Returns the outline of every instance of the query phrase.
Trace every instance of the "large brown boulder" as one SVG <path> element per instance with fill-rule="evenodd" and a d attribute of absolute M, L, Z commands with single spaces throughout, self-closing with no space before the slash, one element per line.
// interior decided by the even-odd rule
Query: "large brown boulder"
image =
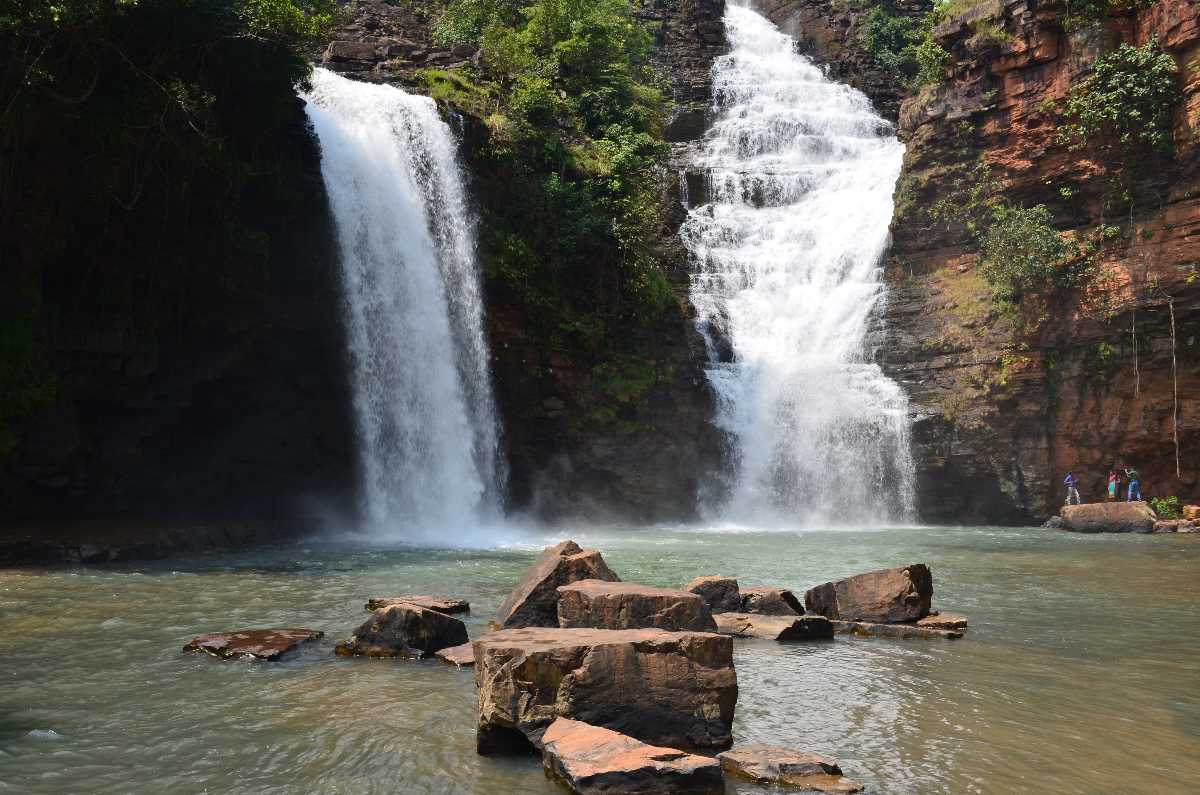
<path fill-rule="evenodd" d="M 543 762 L 546 770 L 564 783 L 572 792 L 581 795 L 721 795 L 725 792 L 721 764 L 716 759 L 689 754 L 670 748 L 649 745 L 623 734 L 570 719 L 557 718 L 543 734 Z"/>
<path fill-rule="evenodd" d="M 742 610 L 742 600 L 737 579 L 721 576 L 702 576 L 694 579 L 684 586 L 683 590 L 701 595 L 713 613 L 726 612 L 736 612 Z"/>
<path fill-rule="evenodd" d="M 324 637 L 322 632 L 309 629 L 291 628 L 272 628 L 268 629 L 249 629 L 225 633 L 214 633 L 198 636 L 183 647 L 183 652 L 200 652 L 226 659 L 246 658 L 273 661 L 302 644 Z"/>
<path fill-rule="evenodd" d="M 834 633 L 833 626 L 829 619 L 819 615 L 791 616 L 779 616 L 744 613 L 722 613 L 714 616 L 720 633 L 731 636 L 745 638 L 750 637 L 781 641 L 824 639 L 832 638 Z"/>
<path fill-rule="evenodd" d="M 612 582 L 601 580 L 583 580 L 558 588 L 558 624 L 563 628 L 637 629 L 642 628 L 656 628 L 674 631 L 696 631 L 715 632 L 717 627 L 708 606 L 700 596 L 689 592 L 625 582 Z"/>
<path fill-rule="evenodd" d="M 425 595 L 402 595 L 390 597 L 375 597 L 369 598 L 365 606 L 365 610 L 372 611 L 402 603 L 411 604 L 446 614 L 469 612 L 469 603 L 465 600 L 455 598 Z"/>
<path fill-rule="evenodd" d="M 804 606 L 791 590 L 766 586 L 744 586 L 740 588 L 741 602 L 740 612 L 787 616 L 792 615 L 801 615 L 805 613 Z"/>
<path fill-rule="evenodd" d="M 377 610 L 356 630 L 353 636 L 335 647 L 336 653 L 343 656 L 404 657 L 422 658 L 443 649 L 468 643 L 467 631 L 462 621 L 436 611 L 405 603 L 401 603 Z"/>
<path fill-rule="evenodd" d="M 1156 516 L 1146 502 L 1131 502 L 1094 503 L 1064 506 L 1061 511 L 1063 528 L 1071 531 L 1090 533 L 1110 532 L 1115 533 L 1149 533 L 1153 531 Z"/>
<path fill-rule="evenodd" d="M 841 768 L 834 760 L 811 753 L 767 745 L 741 745 L 718 755 L 724 770 L 733 775 L 749 779 L 761 784 L 775 784 L 827 793 L 855 793 L 863 790 L 863 784 L 843 777 Z"/>
<path fill-rule="evenodd" d="M 573 541 L 568 540 L 545 549 L 523 574 L 517 585 L 501 605 L 495 621 L 503 629 L 530 627 L 558 627 L 557 605 L 558 599 L 558 587 L 586 579 L 619 581 L 619 577 L 609 569 L 598 550 L 583 550 Z"/>
<path fill-rule="evenodd" d="M 819 585 L 807 591 L 805 595 L 805 605 L 808 611 L 834 619 L 880 623 L 894 623 L 914 621 L 929 615 L 933 588 L 932 576 L 927 566 L 919 563 L 901 567 L 874 571 Z"/>
<path fill-rule="evenodd" d="M 738 691 L 731 638 L 711 633 L 675 632 L 653 629 L 623 630 L 529 628 L 495 632 L 474 641 L 478 698 L 477 750 L 483 754 L 528 750 L 541 745 L 543 732 L 556 718 L 566 717 L 617 731 L 648 743 L 683 749 L 725 749 L 731 744 L 731 728 Z"/>

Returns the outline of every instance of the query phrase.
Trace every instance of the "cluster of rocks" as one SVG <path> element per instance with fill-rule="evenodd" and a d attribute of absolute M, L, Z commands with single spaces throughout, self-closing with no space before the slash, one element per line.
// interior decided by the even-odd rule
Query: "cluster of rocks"
<path fill-rule="evenodd" d="M 732 726 L 739 690 L 733 658 L 734 637 L 782 641 L 831 639 L 836 632 L 902 637 L 960 637 L 966 618 L 931 611 L 932 577 L 924 563 L 877 571 L 814 586 L 800 599 L 789 589 L 765 586 L 740 586 L 735 578 L 705 575 L 675 589 L 621 581 L 598 552 L 567 541 L 543 550 L 502 603 L 489 632 L 469 643 L 466 627 L 454 614 L 470 610 L 467 601 L 440 596 L 408 595 L 370 599 L 365 605 L 371 616 L 334 650 L 345 656 L 435 658 L 461 666 L 473 665 L 477 696 L 476 746 L 479 754 L 540 753 L 547 771 L 578 793 L 723 793 L 725 774 L 824 792 L 858 792 L 863 786 L 846 778 L 834 761 L 795 749 L 761 745 L 733 747 Z M 322 634 L 308 629 L 278 629 L 207 635 L 194 639 L 184 651 L 272 660 Z"/>
<path fill-rule="evenodd" d="M 1147 502 L 1141 501 L 1117 502 L 1090 503 L 1063 506 L 1060 515 L 1053 517 L 1045 523 L 1046 527 L 1086 533 L 1200 533 L 1200 506 L 1184 506 L 1181 519 L 1168 520 L 1159 518 Z"/>
<path fill-rule="evenodd" d="M 381 0 L 359 0 L 350 22 L 334 30 L 334 40 L 329 43 L 321 55 L 322 64 L 336 71 L 358 73 L 372 72 L 384 77 L 397 73 L 404 74 L 416 69 L 431 67 L 452 69 L 478 62 L 479 54 L 476 48 L 469 45 L 441 46 L 434 42 L 430 34 L 432 21 L 428 9 Z"/>

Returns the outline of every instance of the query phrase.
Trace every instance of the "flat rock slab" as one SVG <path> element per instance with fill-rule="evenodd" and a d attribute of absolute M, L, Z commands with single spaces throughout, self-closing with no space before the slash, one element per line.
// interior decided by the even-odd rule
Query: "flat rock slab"
<path fill-rule="evenodd" d="M 675 749 L 650 745 L 618 732 L 565 718 L 557 718 L 543 734 L 543 762 L 547 772 L 559 779 L 574 793 L 581 795 L 723 795 L 724 786 L 721 763 L 712 758 L 689 754 Z"/>
<path fill-rule="evenodd" d="M 765 784 L 774 784 L 827 793 L 855 793 L 863 790 L 863 785 L 856 781 L 843 777 L 841 768 L 835 761 L 816 754 L 768 745 L 744 745 L 717 755 L 723 769 L 730 774 Z"/>
<path fill-rule="evenodd" d="M 401 595 L 392 597 L 380 597 L 370 598 L 365 605 L 365 609 L 372 611 L 402 603 L 411 604 L 445 614 L 453 614 L 469 612 L 469 603 L 465 600 L 446 597 L 423 595 Z"/>
<path fill-rule="evenodd" d="M 679 631 L 716 632 L 717 627 L 709 608 L 700 595 L 690 592 L 625 582 L 613 582 L 601 580 L 582 580 L 558 588 L 558 623 L 561 628 L 596 628 L 613 630 L 651 628 Z"/>
<path fill-rule="evenodd" d="M 573 541 L 565 541 L 557 545 L 547 547 L 523 574 L 517 585 L 500 606 L 494 623 L 503 629 L 530 627 L 558 627 L 558 587 L 587 579 L 619 581 L 619 577 L 610 570 L 598 550 L 583 550 Z"/>
<path fill-rule="evenodd" d="M 1153 531 L 1156 517 L 1147 502 L 1132 502 L 1092 503 L 1079 505 L 1063 506 L 1061 513 L 1063 529 L 1077 532 L 1094 533 L 1108 532 L 1115 533 L 1149 533 Z"/>
<path fill-rule="evenodd" d="M 801 615 L 805 613 L 805 609 L 801 601 L 788 589 L 765 586 L 744 586 L 740 588 L 741 598 L 741 604 L 740 613 L 756 613 L 768 615 Z"/>
<path fill-rule="evenodd" d="M 184 652 L 201 652 L 222 658 L 250 658 L 262 660 L 275 660 L 300 645 L 323 637 L 323 633 L 315 630 L 296 628 L 273 628 L 269 629 L 250 629 L 224 633 L 214 633 L 198 636 L 182 648 Z"/>
<path fill-rule="evenodd" d="M 434 656 L 443 661 L 461 667 L 467 667 L 474 666 L 475 662 L 473 644 L 469 643 L 465 643 L 460 645 L 441 649 L 436 652 Z"/>
<path fill-rule="evenodd" d="M 1177 519 L 1179 520 L 1159 520 L 1154 523 L 1153 528 L 1153 533 L 1173 533 L 1177 532 L 1186 533 L 1197 532 L 1197 523 L 1191 520 Z"/>
<path fill-rule="evenodd" d="M 352 637 L 334 647 L 337 654 L 345 656 L 396 657 L 423 658 L 445 648 L 462 645 L 468 642 L 467 631 L 462 621 L 439 612 L 407 603 L 400 603 L 373 611 L 370 617 L 357 629 Z"/>
<path fill-rule="evenodd" d="M 742 600 L 737 579 L 721 576 L 702 576 L 694 579 L 684 586 L 683 590 L 700 595 L 708 605 L 712 613 L 727 612 L 738 612 L 742 610 Z"/>
<path fill-rule="evenodd" d="M 958 629 L 941 629 L 921 626 L 916 623 L 900 624 L 880 624 L 876 623 L 833 620 L 832 622 L 835 633 L 906 639 L 915 638 L 931 638 L 956 639 L 963 637 L 963 631 Z"/>
<path fill-rule="evenodd" d="M 968 625 L 968 620 L 966 616 L 957 613 L 943 612 L 940 611 L 923 618 L 915 622 L 915 626 L 934 629 L 949 630 L 965 630 Z"/>
<path fill-rule="evenodd" d="M 925 564 L 917 564 L 869 572 L 816 586 L 805 593 L 805 605 L 808 612 L 820 614 L 830 619 L 876 623 L 899 623 L 919 620 L 930 613 L 933 585 L 931 572 Z"/>
<path fill-rule="evenodd" d="M 738 688 L 734 667 L 732 638 L 712 633 L 672 632 L 655 629 L 620 630 L 528 628 L 491 633 L 474 642 L 478 704 L 477 749 L 480 753 L 528 752 L 541 746 L 543 732 L 556 718 L 565 717 L 626 734 L 646 743 L 688 750 L 729 748 Z"/>
<path fill-rule="evenodd" d="M 720 633 L 736 637 L 748 637 L 784 641 L 833 638 L 834 633 L 832 622 L 822 616 L 780 616 L 745 613 L 722 613 L 714 616 Z"/>

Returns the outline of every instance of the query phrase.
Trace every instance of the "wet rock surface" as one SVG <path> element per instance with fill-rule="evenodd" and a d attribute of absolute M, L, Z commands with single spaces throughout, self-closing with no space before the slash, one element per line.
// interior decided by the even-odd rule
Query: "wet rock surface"
<path fill-rule="evenodd" d="M 451 664 L 461 667 L 467 667 L 475 665 L 475 661 L 473 644 L 469 642 L 459 645 L 440 649 L 433 655 L 438 659 Z"/>
<path fill-rule="evenodd" d="M 768 745 L 740 745 L 735 748 L 717 755 L 723 769 L 730 774 L 764 784 L 781 785 L 797 789 L 830 793 L 855 793 L 864 790 L 862 783 L 843 777 L 841 768 L 834 760 L 812 753 Z"/>
<path fill-rule="evenodd" d="M 915 639 L 919 638 L 936 639 L 957 639 L 963 636 L 962 629 L 945 629 L 922 626 L 917 623 L 901 623 L 889 624 L 836 620 L 831 620 L 835 633 L 902 639 Z"/>
<path fill-rule="evenodd" d="M 517 585 L 500 606 L 495 621 L 501 628 L 508 629 L 526 627 L 558 627 L 558 587 L 583 580 L 620 581 L 607 565 L 598 550 L 584 550 L 573 541 L 568 540 L 544 549 L 532 565 L 526 569 Z"/>
<path fill-rule="evenodd" d="M 1061 513 L 1063 529 L 1086 533 L 1151 533 L 1154 529 L 1156 518 L 1147 502 L 1113 502 L 1063 506 Z"/>
<path fill-rule="evenodd" d="M 206 653 L 223 659 L 248 658 L 271 661 L 277 659 L 302 644 L 320 639 L 324 633 L 315 630 L 296 628 L 273 628 L 269 629 L 248 629 L 225 633 L 212 633 L 198 636 L 183 647 L 184 652 Z"/>
<path fill-rule="evenodd" d="M 829 619 L 817 615 L 795 616 L 781 616 L 745 613 L 721 613 L 714 616 L 719 633 L 736 637 L 751 638 L 759 638 L 782 641 L 818 639 L 832 638 L 834 633 L 833 626 Z"/>
<path fill-rule="evenodd" d="M 369 599 L 365 606 L 366 610 L 372 611 L 398 604 L 410 604 L 427 609 L 446 614 L 455 614 L 470 611 L 469 603 L 465 600 L 448 597 L 421 595 L 402 595 L 390 597 L 374 597 Z"/>
<path fill-rule="evenodd" d="M 742 610 L 742 599 L 737 580 L 733 578 L 720 576 L 702 576 L 694 579 L 684 586 L 683 590 L 700 595 L 708 605 L 712 613 L 738 611 Z"/>
<path fill-rule="evenodd" d="M 574 792 L 583 795 L 722 795 L 724 788 L 721 764 L 716 759 L 690 754 L 670 748 L 648 745 L 621 733 L 569 719 L 557 718 L 543 734 L 543 760 L 546 770 Z"/>
<path fill-rule="evenodd" d="M 468 643 L 467 631 L 462 621 L 439 612 L 404 603 L 376 610 L 355 632 L 352 637 L 335 646 L 336 653 L 343 656 L 402 657 L 422 658 L 443 649 Z"/>
<path fill-rule="evenodd" d="M 673 631 L 695 631 L 714 632 L 718 629 L 708 606 L 700 596 L 689 592 L 625 582 L 613 582 L 598 580 L 584 580 L 558 588 L 558 625 L 563 628 L 633 629 L 655 628 Z"/>
<path fill-rule="evenodd" d="M 925 628 L 947 630 L 965 630 L 968 625 L 968 618 L 961 614 L 939 611 L 923 618 L 915 622 L 915 626 Z"/>
<path fill-rule="evenodd" d="M 929 614 L 932 600 L 933 582 L 931 573 L 925 564 L 913 564 L 906 566 L 869 572 L 822 584 L 807 591 L 805 595 L 805 605 L 808 611 L 833 619 L 879 623 L 895 623 L 918 620 Z"/>
<path fill-rule="evenodd" d="M 733 662 L 733 639 L 712 633 L 672 632 L 652 629 L 620 630 L 528 628 L 498 631 L 474 641 L 478 698 L 477 750 L 484 754 L 529 751 L 541 746 L 543 733 L 556 718 L 564 717 L 617 731 L 647 743 L 686 750 L 725 749 L 732 743 L 731 729 L 738 688 Z"/>
<path fill-rule="evenodd" d="M 805 609 L 803 604 L 791 590 L 767 586 L 742 586 L 740 590 L 741 596 L 741 603 L 740 612 L 784 616 L 805 614 Z"/>

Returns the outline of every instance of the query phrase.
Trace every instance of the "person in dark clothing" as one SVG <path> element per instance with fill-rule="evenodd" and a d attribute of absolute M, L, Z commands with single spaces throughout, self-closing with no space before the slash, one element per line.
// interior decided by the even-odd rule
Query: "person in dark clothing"
<path fill-rule="evenodd" d="M 1072 498 L 1076 505 L 1080 504 L 1080 496 L 1077 487 L 1077 482 L 1072 472 L 1068 472 L 1063 482 L 1066 487 L 1066 505 L 1072 504 Z"/>

